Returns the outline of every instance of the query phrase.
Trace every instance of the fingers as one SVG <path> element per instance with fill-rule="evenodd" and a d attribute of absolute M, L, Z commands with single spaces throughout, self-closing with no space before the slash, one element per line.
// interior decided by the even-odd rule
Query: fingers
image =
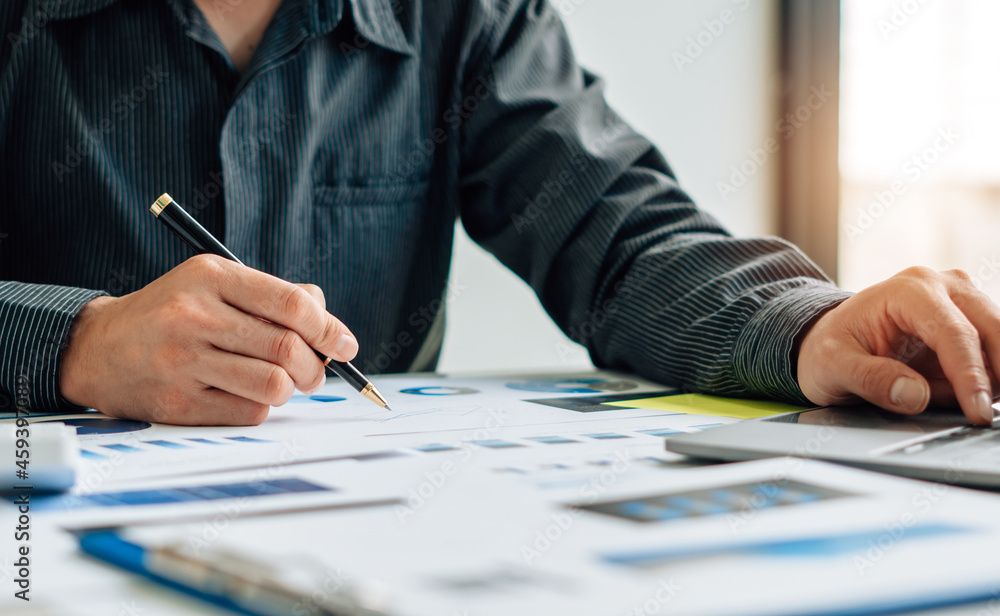
<path fill-rule="evenodd" d="M 190 404 L 182 409 L 175 409 L 168 415 L 170 424 L 198 426 L 249 426 L 261 424 L 267 417 L 269 410 L 268 405 L 241 397 L 219 389 L 205 389 L 198 395 L 196 404 Z"/>
<path fill-rule="evenodd" d="M 929 358 L 934 360 L 918 363 L 909 363 L 910 367 L 916 370 L 927 379 L 931 387 L 931 405 L 939 407 L 959 408 L 959 404 L 951 384 L 934 356 Z M 991 376 L 991 390 L 995 392 L 1000 391 L 1000 379 Z M 987 364 L 987 371 L 991 366 Z"/>
<path fill-rule="evenodd" d="M 927 378 L 931 389 L 931 404 L 937 407 L 954 408 L 960 408 L 957 398 L 951 384 L 945 376 L 940 378 Z"/>
<path fill-rule="evenodd" d="M 203 255 L 201 259 L 195 258 L 189 260 L 204 278 L 206 283 L 213 286 L 223 301 L 246 313 L 257 316 L 292 330 L 299 334 L 310 346 L 339 361 L 349 361 L 357 355 L 358 341 L 345 325 L 329 313 L 318 303 L 315 291 L 280 279 L 265 273 L 220 258 Z"/>
<path fill-rule="evenodd" d="M 312 350 L 295 331 L 248 315 L 230 306 L 222 306 L 221 324 L 217 330 L 209 333 L 209 341 L 219 350 L 261 360 L 281 368 L 301 392 L 312 393 L 325 385 L 325 368 Z M 257 398 L 253 398 L 274 405 L 278 404 Z M 212 383 L 218 387 L 222 385 Z"/>
<path fill-rule="evenodd" d="M 150 420 L 160 423 L 167 423 L 183 426 L 257 426 L 265 420 L 270 409 L 268 405 L 241 397 L 222 390 L 205 388 L 197 393 L 197 398 L 191 398 L 182 403 L 169 406 Z"/>
<path fill-rule="evenodd" d="M 354 358 L 359 350 L 357 340 L 345 325 L 321 307 L 310 293 L 301 287 L 253 270 L 248 270 L 250 280 L 245 287 L 223 296 L 224 300 L 247 313 L 256 315 L 295 331 L 311 346 L 323 353 L 339 361 L 348 361 Z"/>
<path fill-rule="evenodd" d="M 849 383 L 843 384 L 844 388 L 882 408 L 909 415 L 918 414 L 926 408 L 931 399 L 932 388 L 924 377 L 908 366 L 894 359 L 868 354 L 859 348 L 854 353 L 844 353 L 842 357 L 844 364 L 851 366 L 852 372 L 846 375 Z"/>
<path fill-rule="evenodd" d="M 983 359 L 982 346 L 979 331 L 952 299 L 947 285 L 924 284 L 918 286 L 917 291 L 893 302 L 893 318 L 904 330 L 918 335 L 936 354 L 941 367 L 948 380 L 965 415 L 974 423 L 980 425 L 991 425 L 993 416 L 991 380 Z"/>
<path fill-rule="evenodd" d="M 165 392 L 151 405 L 145 405 L 138 401 L 126 406 L 116 406 L 103 411 L 110 416 L 166 424 L 194 426 L 245 426 L 258 425 L 266 419 L 270 406 L 218 389 L 214 389 L 202 385 L 194 388 L 176 389 Z"/>
<path fill-rule="evenodd" d="M 1000 380 L 1000 308 L 984 294 L 972 288 L 970 292 L 967 288 L 952 292 L 951 297 L 955 304 L 969 320 L 978 332 L 985 353 L 988 360 L 990 376 L 995 379 Z"/>
<path fill-rule="evenodd" d="M 203 410 L 198 419 L 201 423 L 197 425 L 222 425 L 245 426 L 259 425 L 265 420 L 270 410 L 268 405 L 241 397 L 225 391 L 216 389 L 209 389 L 204 393 Z"/>
<path fill-rule="evenodd" d="M 294 380 L 279 366 L 262 360 L 219 351 L 210 351 L 204 355 L 198 366 L 199 379 L 205 385 L 256 403 L 279 407 L 289 401 L 295 390 Z"/>

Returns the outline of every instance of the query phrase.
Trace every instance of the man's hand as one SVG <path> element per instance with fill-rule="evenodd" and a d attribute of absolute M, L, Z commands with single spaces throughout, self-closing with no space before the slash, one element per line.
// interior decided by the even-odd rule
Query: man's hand
<path fill-rule="evenodd" d="M 1000 374 L 1000 308 L 974 286 L 963 271 L 938 272 L 917 266 L 864 290 L 822 316 L 802 338 L 797 361 L 799 384 L 805 396 L 818 405 L 851 404 L 862 398 L 881 407 L 906 414 L 920 413 L 929 405 L 959 406 L 974 424 L 989 425 L 992 420 L 993 385 Z"/>
<path fill-rule="evenodd" d="M 291 283 L 216 256 L 195 256 L 139 291 L 119 298 L 103 297 L 90 301 L 78 315 L 59 369 L 62 395 L 72 403 L 95 408 L 113 416 L 187 425 L 254 425 L 263 421 L 270 407 L 287 403 L 295 388 L 312 393 L 325 382 L 324 368 L 310 346 L 342 362 L 355 357 L 359 344 L 345 326 L 325 310 L 325 301 L 319 287 Z"/>

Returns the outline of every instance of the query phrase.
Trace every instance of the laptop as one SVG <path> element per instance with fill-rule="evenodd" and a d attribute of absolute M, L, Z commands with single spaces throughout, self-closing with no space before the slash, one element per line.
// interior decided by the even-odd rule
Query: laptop
<path fill-rule="evenodd" d="M 738 461 L 785 456 L 822 459 L 909 477 L 976 487 L 1000 487 L 1000 430 L 975 427 L 957 410 L 930 410 L 915 416 L 901 415 L 869 405 L 849 407 L 823 407 L 729 424 L 699 432 L 668 437 L 665 449 L 677 453 L 711 460 Z"/>

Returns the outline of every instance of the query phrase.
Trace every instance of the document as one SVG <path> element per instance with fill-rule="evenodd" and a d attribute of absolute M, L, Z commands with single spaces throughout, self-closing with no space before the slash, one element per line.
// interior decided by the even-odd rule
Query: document
<path fill-rule="evenodd" d="M 61 422 L 76 429 L 81 451 L 77 488 L 93 491 L 136 480 L 275 466 L 385 454 L 402 449 L 409 454 L 465 444 L 502 449 L 508 441 L 524 447 L 546 444 L 546 439 L 560 437 L 583 443 L 598 440 L 640 438 L 697 430 L 735 420 L 725 417 L 711 417 L 668 410 L 639 408 L 643 400 L 681 392 L 616 372 L 594 372 L 546 375 L 506 375 L 449 378 L 436 375 L 399 375 L 378 377 L 378 386 L 389 399 L 392 412 L 375 408 L 340 380 L 331 380 L 321 391 L 311 395 L 296 394 L 288 404 L 272 409 L 264 424 L 252 427 L 182 427 L 111 418 L 98 413 L 29 416 L 29 422 Z"/>
<path fill-rule="evenodd" d="M 859 613 L 878 608 L 914 609 L 939 602 L 990 598 L 1000 555 L 983 547 L 1000 541 L 1000 503 L 994 496 L 810 461 L 777 459 L 648 475 L 627 476 L 599 493 L 584 495 L 574 487 L 545 494 L 495 475 L 472 473 L 455 478 L 453 487 L 430 497 L 424 507 L 405 517 L 398 504 L 241 518 L 196 555 L 190 546 L 203 528 L 200 524 L 144 525 L 123 529 L 122 535 L 151 551 L 165 550 L 207 560 L 242 561 L 245 567 L 274 570 L 274 577 L 306 603 L 363 597 L 372 612 L 405 616 L 464 613 L 491 616 L 515 614 L 612 614 L 769 615 Z"/>

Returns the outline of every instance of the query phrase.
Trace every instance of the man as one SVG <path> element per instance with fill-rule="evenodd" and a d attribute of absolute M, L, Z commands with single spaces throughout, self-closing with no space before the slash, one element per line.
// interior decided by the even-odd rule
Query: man
<path fill-rule="evenodd" d="M 657 149 L 622 123 L 604 101 L 601 81 L 577 67 L 558 16 L 543 0 L 155 0 L 5 0 L 0 9 L 0 159 L 5 197 L 0 224 L 0 384 L 17 404 L 32 409 L 94 407 L 112 415 L 186 424 L 255 424 L 298 389 L 311 392 L 323 384 L 322 367 L 307 345 L 340 360 L 354 359 L 363 371 L 433 368 L 443 323 L 440 306 L 457 214 L 471 235 L 533 286 L 556 323 L 588 347 L 595 363 L 703 391 L 830 404 L 865 399 L 901 413 L 920 413 L 929 403 L 958 404 L 973 423 L 991 419 L 992 379 L 1000 365 L 999 311 L 962 273 L 911 269 L 852 297 L 834 287 L 802 253 L 778 239 L 734 239 L 689 201 Z M 167 190 L 250 267 L 190 254 L 147 211 L 151 201 Z M 395 356 L 378 355 L 381 343 L 409 339 Z"/>

